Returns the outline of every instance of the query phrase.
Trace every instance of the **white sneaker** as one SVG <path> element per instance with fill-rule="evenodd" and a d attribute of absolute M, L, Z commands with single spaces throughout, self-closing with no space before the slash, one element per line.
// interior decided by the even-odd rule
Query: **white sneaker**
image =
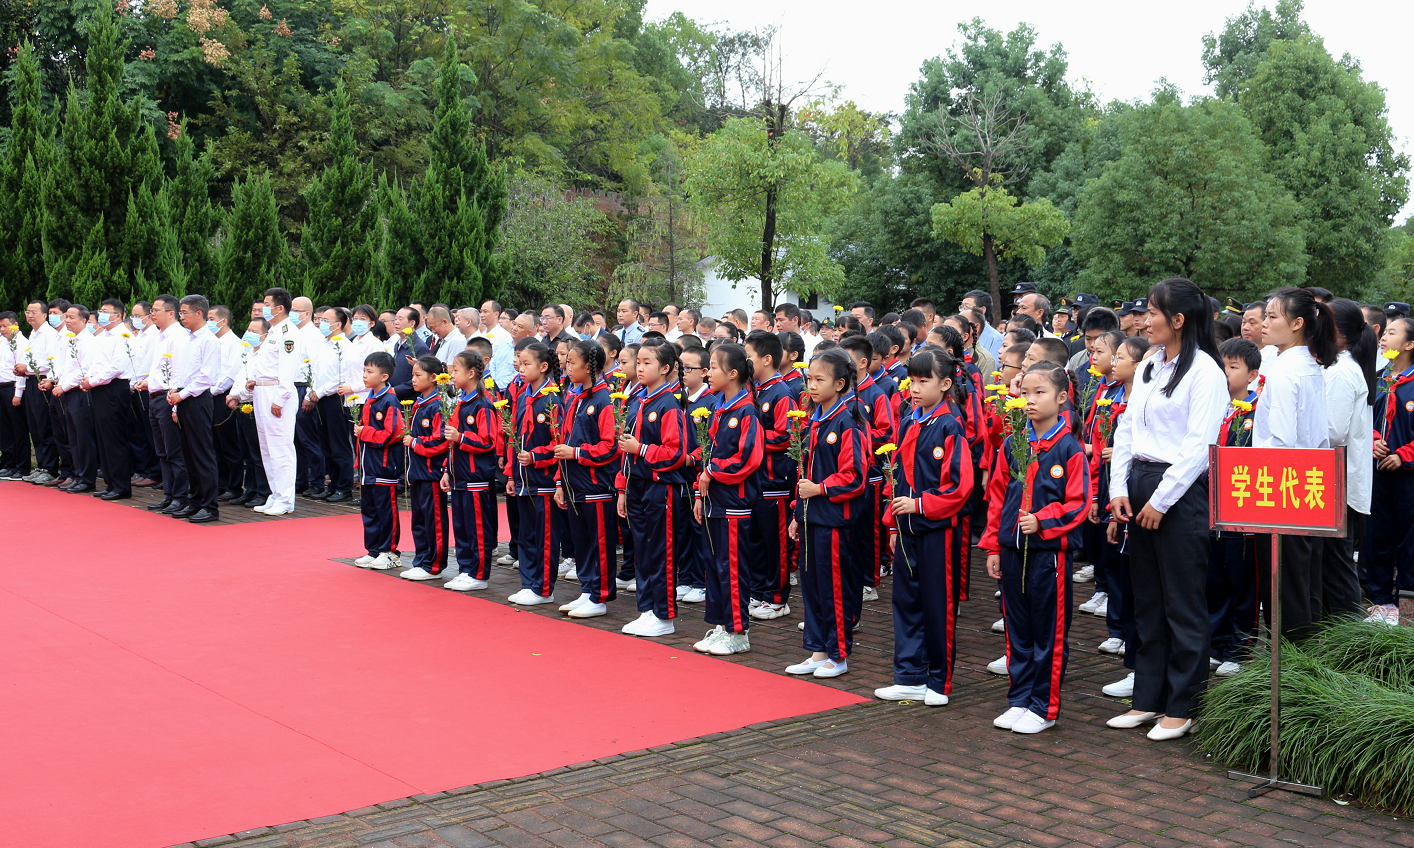
<path fill-rule="evenodd" d="M 500 556 L 495 560 L 495 564 L 505 566 L 517 565 L 517 559 L 508 553 Z"/>
<path fill-rule="evenodd" d="M 588 618 L 601 616 L 607 614 L 608 609 L 606 604 L 598 603 L 591 600 L 588 600 L 567 613 L 568 617 L 573 618 Z"/>
<path fill-rule="evenodd" d="M 708 631 L 702 640 L 700 640 L 693 645 L 693 649 L 700 652 L 708 653 L 713 643 L 725 635 L 725 631 L 723 625 L 718 625 Z"/>
<path fill-rule="evenodd" d="M 994 599 L 1000 599 L 1002 594 L 1000 590 L 996 590 L 994 593 Z"/>
<path fill-rule="evenodd" d="M 410 580 L 419 581 L 425 581 L 437 579 L 437 575 L 431 573 L 420 567 L 414 567 L 400 572 L 399 577 Z"/>
<path fill-rule="evenodd" d="M 546 596 L 541 596 L 526 588 L 508 597 L 508 601 L 514 604 L 526 606 L 540 605 L 545 604 L 552 603 L 554 599 L 552 595 Z"/>
<path fill-rule="evenodd" d="M 813 676 L 819 678 L 831 678 L 840 676 L 848 672 L 848 668 L 847 661 L 842 659 L 838 661 L 827 660 L 814 670 Z"/>
<path fill-rule="evenodd" d="M 636 593 L 636 580 L 632 579 L 628 580 L 616 579 L 616 587 L 618 591 Z"/>
<path fill-rule="evenodd" d="M 675 595 L 677 601 L 681 602 L 686 594 L 691 588 L 685 584 L 678 584 Z"/>
<path fill-rule="evenodd" d="M 805 629 L 805 623 L 806 622 L 802 621 L 798 623 L 798 629 L 802 631 Z"/>
<path fill-rule="evenodd" d="M 1221 661 L 1215 658 L 1211 657 L 1209 659 L 1209 668 L 1210 672 L 1215 671 L 1217 667 L 1221 664 Z"/>
<path fill-rule="evenodd" d="M 1124 646 L 1124 642 L 1120 638 L 1110 637 L 1103 641 L 1098 647 L 1099 652 L 1114 654 L 1120 654 Z"/>
<path fill-rule="evenodd" d="M 590 597 L 588 593 L 583 593 L 570 602 L 559 607 L 559 612 L 568 613 L 583 604 L 589 601 Z"/>
<path fill-rule="evenodd" d="M 1011 707 L 993 721 L 993 726 L 1006 730 L 1012 730 L 1021 717 L 1028 712 L 1025 708 L 1019 707 Z"/>
<path fill-rule="evenodd" d="M 1008 675 L 1008 664 L 1007 657 L 1003 656 L 987 665 L 987 670 L 993 674 L 1004 675 Z"/>
<path fill-rule="evenodd" d="M 443 584 L 443 588 L 454 591 L 466 591 L 472 588 L 471 584 L 474 580 L 467 574 L 463 573 L 459 573 Z"/>
<path fill-rule="evenodd" d="M 1005 633 L 1006 629 L 1005 624 L 1005 620 L 1003 617 L 992 624 L 991 628 L 992 632 L 1001 633 Z"/>
<path fill-rule="evenodd" d="M 261 512 L 273 504 L 273 498 L 268 498 L 260 504 L 253 505 L 251 507 L 254 511 Z"/>
<path fill-rule="evenodd" d="M 717 656 L 723 656 L 751 651 L 748 633 L 724 632 L 723 636 L 712 643 L 709 647 L 708 653 Z"/>
<path fill-rule="evenodd" d="M 947 705 L 949 702 L 949 696 L 937 692 L 929 688 L 926 692 L 924 699 L 925 706 L 934 707 Z"/>
<path fill-rule="evenodd" d="M 922 700 L 928 692 L 927 686 L 921 685 L 911 686 L 907 685 L 895 684 L 890 686 L 874 690 L 875 697 L 880 699 L 889 701 Z"/>
<path fill-rule="evenodd" d="M 660 619 L 650 612 L 646 620 L 640 619 L 633 635 L 645 637 L 656 637 L 670 635 L 675 632 L 675 623 L 670 619 Z"/>
<path fill-rule="evenodd" d="M 678 598 L 682 603 L 700 603 L 704 602 L 706 597 L 705 588 L 690 588 Z"/>
<path fill-rule="evenodd" d="M 767 602 L 762 602 L 759 606 L 749 612 L 750 617 L 760 620 L 771 620 L 789 615 L 791 610 L 788 604 L 775 604 Z"/>
<path fill-rule="evenodd" d="M 1213 672 L 1214 675 L 1220 677 L 1231 677 L 1237 674 L 1242 668 L 1241 664 L 1231 661 L 1225 661 L 1216 668 Z"/>
<path fill-rule="evenodd" d="M 751 598 L 748 605 L 749 609 L 749 613 L 752 612 L 759 607 L 762 603 L 762 601 L 756 598 Z"/>
<path fill-rule="evenodd" d="M 639 628 L 649 620 L 656 620 L 656 616 L 651 612 L 642 612 L 638 618 L 627 623 L 621 628 L 621 632 L 630 635 L 638 635 Z"/>
<path fill-rule="evenodd" d="M 1107 593 L 1096 591 L 1091 598 L 1078 607 L 1079 611 L 1087 613 L 1094 614 L 1099 604 L 1106 601 L 1107 597 Z"/>
<path fill-rule="evenodd" d="M 796 675 L 812 675 L 818 670 L 823 667 L 828 660 L 813 660 L 808 658 L 800 663 L 793 664 L 785 668 L 786 673 Z"/>
<path fill-rule="evenodd" d="M 1093 582 L 1094 578 L 1094 565 L 1086 565 L 1074 571 L 1072 579 L 1074 583 L 1086 583 Z"/>
<path fill-rule="evenodd" d="M 360 567 L 367 567 L 377 556 L 366 554 L 357 558 L 353 562 L 353 564 Z"/>
<path fill-rule="evenodd" d="M 571 572 L 576 567 L 573 558 L 565 558 L 560 561 L 558 572 L 558 576 L 562 578 Z"/>
<path fill-rule="evenodd" d="M 398 554 L 391 552 L 383 552 L 372 562 L 368 566 L 368 568 L 379 570 L 389 570 L 401 566 L 401 559 Z"/>
<path fill-rule="evenodd" d="M 1102 687 L 1102 693 L 1110 697 L 1125 698 L 1132 697 L 1134 686 L 1134 673 L 1130 671 L 1125 678 L 1115 683 L 1109 684 Z"/>
<path fill-rule="evenodd" d="M 1107 617 L 1108 609 L 1108 599 L 1107 595 L 1096 607 L 1093 614 L 1102 618 Z"/>
<path fill-rule="evenodd" d="M 862 592 L 862 600 L 866 602 L 879 600 L 879 596 L 876 588 L 872 586 L 864 586 Z"/>
<path fill-rule="evenodd" d="M 1016 722 L 1012 728 L 1013 732 L 1025 734 L 1036 734 L 1055 726 L 1055 721 L 1046 719 L 1028 710 Z"/>

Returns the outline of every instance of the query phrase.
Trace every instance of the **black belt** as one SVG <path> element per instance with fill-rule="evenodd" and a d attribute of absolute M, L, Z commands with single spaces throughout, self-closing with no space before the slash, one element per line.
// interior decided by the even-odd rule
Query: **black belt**
<path fill-rule="evenodd" d="M 1151 469 L 1165 470 L 1171 467 L 1172 463 L 1161 462 L 1146 460 L 1134 460 L 1131 464 L 1135 467 L 1139 467 Z"/>
<path fill-rule="evenodd" d="M 308 383 L 302 382 L 298 382 L 293 385 L 297 388 L 308 388 Z"/>

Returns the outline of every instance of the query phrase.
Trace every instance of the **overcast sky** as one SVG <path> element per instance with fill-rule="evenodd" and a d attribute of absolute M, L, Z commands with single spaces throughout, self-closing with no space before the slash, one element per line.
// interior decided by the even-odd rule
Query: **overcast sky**
<path fill-rule="evenodd" d="M 1155 7 L 1111 0 L 1065 3 L 1014 0 L 1002 6 L 892 0 L 861 3 L 819 0 L 648 0 L 645 17 L 656 20 L 677 10 L 702 23 L 720 22 L 738 30 L 775 24 L 782 29 L 787 76 L 807 77 L 823 67 L 830 82 L 844 86 L 843 95 L 869 110 L 901 112 L 909 85 L 918 79 L 922 61 L 941 54 L 958 39 L 957 23 L 979 16 L 991 27 L 1007 33 L 1024 20 L 1038 32 L 1038 47 L 1059 42 L 1068 54 L 1071 82 L 1086 80 L 1101 100 L 1147 98 L 1157 80 L 1167 78 L 1189 95 L 1211 92 L 1202 82 L 1202 35 L 1221 30 L 1226 18 L 1243 12 L 1247 0 L 1193 0 Z M 1414 4 L 1403 0 L 1307 0 L 1304 18 L 1334 56 L 1349 53 L 1361 62 L 1365 80 L 1376 80 L 1386 91 L 1389 116 L 1399 150 L 1409 150 L 1414 130 L 1414 75 L 1409 72 L 1408 35 L 1414 31 Z M 1400 216 L 1414 215 L 1414 202 Z M 1258 4 L 1273 8 L 1276 0 Z"/>

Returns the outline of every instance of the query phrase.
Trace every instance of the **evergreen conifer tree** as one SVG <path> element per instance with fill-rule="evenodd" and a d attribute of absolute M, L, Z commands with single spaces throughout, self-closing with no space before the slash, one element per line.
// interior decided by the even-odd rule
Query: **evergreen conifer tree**
<path fill-rule="evenodd" d="M 50 123 L 42 108 L 42 93 L 40 69 L 31 45 L 26 41 L 18 49 L 14 63 L 10 99 L 12 106 L 11 132 L 0 167 L 0 275 L 0 308 L 19 307 L 18 300 L 47 290 L 42 243 L 41 169 L 46 164 L 50 149 Z"/>
<path fill-rule="evenodd" d="M 282 284 L 289 250 L 279 229 L 276 201 L 269 178 L 257 173 L 243 182 L 237 180 L 233 188 L 233 206 L 226 218 L 219 256 L 219 284 L 212 288 L 211 301 L 234 307 L 239 312 L 239 307 L 262 299 L 266 290 Z"/>
<path fill-rule="evenodd" d="M 305 193 L 310 213 L 300 241 L 306 295 L 320 302 L 353 303 L 377 276 L 376 264 L 378 212 L 373 196 L 374 179 L 372 168 L 358 161 L 347 92 L 341 80 L 333 93 L 330 140 L 328 146 L 332 161 L 323 174 L 314 180 Z"/>
<path fill-rule="evenodd" d="M 377 280 L 369 283 L 362 300 L 379 308 L 396 308 L 411 302 L 413 286 L 422 279 L 422 273 L 414 270 L 421 267 L 421 247 L 420 228 L 409 205 L 406 193 L 397 181 L 390 180 L 385 172 L 380 179 L 377 194 L 379 210 L 383 221 Z"/>
<path fill-rule="evenodd" d="M 166 184 L 161 202 L 167 206 L 170 217 L 169 236 L 163 239 L 159 252 L 164 255 L 162 263 L 175 291 L 178 276 L 200 290 L 214 284 L 219 278 L 217 259 L 212 246 L 212 239 L 221 221 L 221 213 L 211 201 L 210 187 L 215 175 L 215 167 L 209 149 L 199 157 L 195 155 L 195 145 L 183 123 L 176 139 L 175 174 Z"/>

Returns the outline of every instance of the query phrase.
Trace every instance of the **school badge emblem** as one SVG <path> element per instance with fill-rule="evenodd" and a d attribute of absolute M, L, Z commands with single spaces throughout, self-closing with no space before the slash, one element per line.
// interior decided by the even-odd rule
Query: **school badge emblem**
<path fill-rule="evenodd" d="M 934 459 L 939 460 L 943 459 L 944 452 L 942 447 L 934 447 L 932 454 Z"/>
<path fill-rule="evenodd" d="M 542 413 L 538 414 L 536 419 L 538 423 L 545 423 L 546 419 L 545 415 Z"/>
<path fill-rule="evenodd" d="M 837 433 L 832 432 L 827 435 L 826 440 L 827 443 L 832 445 L 836 443 L 837 439 Z"/>
<path fill-rule="evenodd" d="M 1064 473 L 1064 468 L 1060 465 L 1053 465 L 1050 470 L 1050 474 L 1053 478 L 1058 479 L 1062 477 Z"/>
<path fill-rule="evenodd" d="M 771 405 L 769 401 L 763 403 L 761 409 L 763 413 L 769 411 Z"/>
<path fill-rule="evenodd" d="M 738 419 L 734 417 L 729 419 L 728 424 L 728 428 L 736 428 L 738 425 Z"/>
<path fill-rule="evenodd" d="M 1406 411 L 1414 412 L 1414 401 L 1406 402 L 1405 407 Z"/>
<path fill-rule="evenodd" d="M 657 415 L 656 411 L 649 413 L 648 420 L 650 422 L 656 422 L 658 416 Z"/>
<path fill-rule="evenodd" d="M 593 415 L 595 408 L 593 405 L 588 406 L 586 411 L 588 415 Z"/>

